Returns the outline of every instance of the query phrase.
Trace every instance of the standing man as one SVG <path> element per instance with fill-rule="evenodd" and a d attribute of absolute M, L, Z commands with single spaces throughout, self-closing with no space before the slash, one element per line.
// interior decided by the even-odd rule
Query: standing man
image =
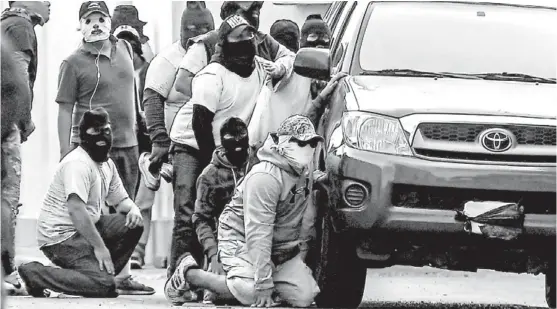
<path fill-rule="evenodd" d="M 17 125 L 25 115 L 25 107 L 31 102 L 31 96 L 28 81 L 24 75 L 18 73 L 17 63 L 14 54 L 12 41 L 3 37 L 1 46 L 1 114 L 1 191 L 1 255 L 2 267 L 1 272 L 3 276 L 2 287 L 2 293 L 7 289 L 13 290 L 18 283 L 13 260 L 15 251 L 14 241 L 15 237 L 15 224 L 16 214 L 14 210 L 19 197 L 20 171 L 20 144 L 21 136 Z"/>
<path fill-rule="evenodd" d="M 141 155 L 140 169 L 145 182 L 150 189 L 154 191 L 158 190 L 160 183 L 160 177 L 156 177 L 149 170 L 154 171 L 156 175 L 163 163 L 167 163 L 170 144 L 169 133 L 177 112 L 190 98 L 176 90 L 178 86 L 176 76 L 180 62 L 186 53 L 186 44 L 192 38 L 206 33 L 214 29 L 214 21 L 211 12 L 205 6 L 204 1 L 189 1 L 186 8 L 182 14 L 180 40 L 176 42 L 156 56 L 148 69 L 144 94 L 144 101 L 147 125 L 153 145 L 152 154 Z M 189 177 L 185 174 L 194 172 L 189 166 L 177 167 L 180 171 L 175 171 L 169 180 L 175 179 L 173 183 L 174 191 L 174 211 L 178 213 L 176 206 L 178 201 L 182 198 L 182 184 L 176 180 L 180 177 Z M 197 252 L 202 253 L 201 245 L 197 245 Z M 193 203 L 192 205 L 189 220 L 193 211 Z M 174 265 L 171 258 L 170 266 Z"/>
<path fill-rule="evenodd" d="M 193 110 L 190 119 L 182 119 L 191 125 L 193 133 L 183 136 L 184 144 L 183 149 L 176 148 L 174 156 L 174 164 L 176 172 L 179 166 L 187 166 L 187 162 L 191 160 L 191 156 L 187 151 L 191 149 L 199 149 L 197 153 L 204 162 L 206 155 L 210 157 L 215 148 L 221 146 L 220 128 L 229 117 L 235 116 L 245 123 L 249 123 L 258 98 L 262 88 L 268 86 L 269 77 L 276 86 L 284 75 L 268 75 L 265 66 L 265 62 L 256 56 L 255 35 L 255 29 L 242 17 L 238 15 L 233 15 L 224 20 L 219 29 L 219 45 L 223 47 L 215 54 L 210 64 L 200 71 L 192 81 L 192 99 L 186 104 Z M 195 231 L 189 228 L 192 224 L 191 216 L 188 212 L 189 218 L 184 223 L 184 217 L 175 219 L 174 234 L 183 236 L 186 232 L 188 237 L 195 237 Z M 179 243 L 180 247 L 172 248 L 182 250 L 172 252 L 174 259 L 179 260 L 190 252 L 186 246 L 193 243 L 197 239 L 188 239 L 189 243 Z M 186 176 L 178 173 L 178 177 L 192 177 L 191 170 L 182 172 L 190 174 Z M 201 264 L 203 260 L 202 256 L 193 256 Z M 179 209 L 181 215 L 192 210 Z M 175 132 L 173 126 L 171 136 Z M 187 240 L 184 236 L 180 241 Z"/>
<path fill-rule="evenodd" d="M 150 64 L 146 57 L 145 50 L 147 45 L 142 44 L 142 37 L 148 39 L 143 33 L 143 28 L 147 22 L 139 21 L 137 9 L 132 5 L 119 5 L 114 10 L 112 21 L 112 34 L 118 38 L 128 41 L 131 45 L 134 53 L 135 87 L 135 104 L 137 123 L 137 133 L 139 153 L 151 153 L 151 142 L 147 131 L 142 101 L 145 82 L 147 71 Z M 130 261 L 132 269 L 139 269 L 143 267 L 144 263 L 145 250 L 150 232 L 152 209 L 154 203 L 155 193 L 146 186 L 144 177 L 139 177 L 139 182 L 136 191 L 135 203 L 141 210 L 144 226 L 143 234 L 133 253 Z"/>
<path fill-rule="evenodd" d="M 209 162 L 214 146 L 210 146 L 214 139 L 208 139 L 209 147 L 199 148 L 196 142 L 191 142 L 194 135 L 192 123 L 193 104 L 185 104 L 177 114 L 170 132 L 170 138 L 173 143 L 173 152 L 175 175 L 174 207 L 175 211 L 174 225 L 170 264 L 168 270 L 169 276 L 173 272 L 177 259 L 186 252 L 191 252 L 196 259 L 201 263 L 203 255 L 191 222 L 196 196 L 195 184 L 200 173 Z M 211 31 L 205 35 L 196 37 L 188 42 L 188 50 L 181 63 L 177 78 L 177 89 L 188 98 L 192 98 L 192 78 L 213 60 L 214 53 L 222 47 L 218 46 L 219 36 L 219 31 Z M 288 76 L 291 72 L 295 55 L 266 34 L 256 31 L 254 35 L 255 55 L 268 60 L 263 67 L 267 72 L 278 80 L 284 76 Z M 235 14 L 242 16 L 257 30 L 259 23 L 259 12 L 264 2 L 247 1 L 243 2 L 225 1 L 221 8 L 221 19 L 226 19 Z M 249 67 L 243 58 L 251 56 L 242 51 L 235 53 L 229 49 L 229 66 L 233 68 L 235 59 L 243 62 L 239 63 L 239 67 Z M 152 128 L 162 126 L 154 118 Z M 148 122 L 150 106 L 146 106 Z M 161 107 L 153 106 L 154 114 Z M 215 143 L 221 142 L 217 138 Z M 157 156 L 153 160 L 159 160 Z"/>
<path fill-rule="evenodd" d="M 2 207 L 10 208 L 10 220 L 4 221 L 11 232 L 12 237 L 6 238 L 3 246 L 2 265 L 6 274 L 11 274 L 15 271 L 14 258 L 15 226 L 20 196 L 21 174 L 21 143 L 26 141 L 35 128 L 31 115 L 33 96 L 33 88 L 37 73 L 38 55 L 37 40 L 34 27 L 38 25 L 43 26 L 50 19 L 50 1 L 9 1 L 9 8 L 2 12 L 0 19 L 2 46 L 9 45 L 10 58 L 9 71 L 1 70 L 9 74 L 3 75 L 2 82 L 3 87 L 8 85 L 10 81 L 4 81 L 4 76 L 10 76 L 13 80 L 13 85 L 19 85 L 17 81 L 24 80 L 26 85 L 29 96 L 25 95 L 26 99 L 16 101 L 17 97 L 23 95 L 22 89 L 15 88 L 14 96 L 5 99 L 18 105 L 15 109 L 4 109 L 4 88 L 2 92 L 2 163 L 2 173 L 8 172 L 8 178 L 2 180 Z M 18 117 L 10 117 L 4 125 L 4 114 L 16 113 Z M 7 51 L 3 49 L 3 57 Z M 8 164 L 4 167 L 4 162 Z M 9 89 L 6 94 L 10 93 Z"/>
<path fill-rule="evenodd" d="M 83 39 L 81 46 L 62 62 L 59 74 L 59 86 L 56 101 L 59 105 L 58 130 L 61 158 L 80 144 L 78 123 L 84 112 L 99 107 L 105 108 L 114 121 L 112 126 L 113 140 L 110 156 L 115 164 L 125 189 L 129 197 L 134 200 L 139 175 L 138 166 L 138 144 L 136 134 L 136 115 L 134 103 L 134 72 L 132 47 L 124 40 L 120 40 L 110 35 L 111 19 L 105 1 L 87 1 L 82 4 L 79 13 L 80 26 Z M 138 294 L 147 295 L 154 294 L 155 290 L 131 279 L 129 264 L 120 275 L 115 279 L 119 294 Z M 109 208 L 103 211 L 109 212 Z"/>

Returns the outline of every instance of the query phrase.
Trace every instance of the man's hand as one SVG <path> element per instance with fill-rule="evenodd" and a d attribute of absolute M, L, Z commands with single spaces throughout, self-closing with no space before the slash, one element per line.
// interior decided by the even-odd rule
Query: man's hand
<path fill-rule="evenodd" d="M 141 212 L 137 206 L 133 206 L 127 214 L 126 217 L 126 227 L 131 228 L 135 228 L 139 226 L 143 226 L 143 219 L 141 213 Z"/>
<path fill-rule="evenodd" d="M 27 122 L 21 126 L 20 130 L 21 136 L 21 142 L 23 142 L 27 141 L 28 137 L 33 133 L 36 127 L 35 126 L 34 122 L 31 120 L 28 121 L 30 122 Z"/>
<path fill-rule="evenodd" d="M 163 162 L 164 158 L 168 156 L 169 152 L 169 147 L 165 146 L 161 146 L 156 144 L 153 144 L 151 154 L 149 159 L 151 163 L 160 164 Z"/>
<path fill-rule="evenodd" d="M 213 255 L 215 256 L 211 257 L 209 266 L 208 271 L 215 274 L 220 275 L 224 275 L 224 271 L 222 265 L 218 260 L 217 255 Z"/>
<path fill-rule="evenodd" d="M 262 59 L 261 58 L 261 62 L 265 71 L 268 75 L 274 79 L 277 79 L 283 77 L 286 72 L 285 68 L 282 65 L 276 64 L 273 62 Z"/>
<path fill-rule="evenodd" d="M 99 266 L 101 271 L 106 270 L 108 274 L 114 275 L 115 272 L 114 267 L 109 250 L 105 247 L 107 246 L 103 246 L 100 248 L 95 248 L 94 250 L 94 254 L 97 259 L 99 263 Z"/>
<path fill-rule="evenodd" d="M 324 99 L 328 99 L 328 98 L 336 88 L 337 84 L 338 85 L 339 80 L 347 76 L 347 74 L 343 72 L 339 72 L 328 82 L 327 86 L 323 89 L 319 95 L 321 97 Z"/>
<path fill-rule="evenodd" d="M 261 290 L 256 290 L 255 293 L 255 303 L 251 306 L 254 307 L 271 307 L 279 305 L 273 301 L 272 297 L 272 294 L 274 290 L 272 287 L 271 289 Z"/>

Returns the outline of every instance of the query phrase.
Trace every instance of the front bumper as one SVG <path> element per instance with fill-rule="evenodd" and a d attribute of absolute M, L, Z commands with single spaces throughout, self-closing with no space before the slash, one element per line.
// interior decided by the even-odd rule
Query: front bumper
<path fill-rule="evenodd" d="M 398 207 L 392 203 L 393 188 L 400 185 L 428 188 L 451 188 L 467 190 L 500 191 L 500 192 L 515 191 L 530 193 L 544 192 L 550 195 L 556 191 L 556 167 L 546 167 L 497 166 L 431 161 L 413 157 L 393 156 L 363 151 L 342 146 L 327 154 L 326 165 L 331 183 L 329 190 L 329 204 L 335 211 L 335 228 L 342 230 L 373 230 L 415 232 L 464 233 L 464 223 L 455 219 L 455 210 L 448 207 L 444 209 L 433 209 L 426 206 L 420 207 Z M 524 234 L 531 235 L 555 236 L 555 198 L 552 203 L 546 207 L 553 210 L 545 214 L 530 214 L 526 211 L 524 226 Z M 362 203 L 355 207 L 346 200 L 344 189 L 352 183 L 358 183 L 367 188 L 368 194 Z"/>

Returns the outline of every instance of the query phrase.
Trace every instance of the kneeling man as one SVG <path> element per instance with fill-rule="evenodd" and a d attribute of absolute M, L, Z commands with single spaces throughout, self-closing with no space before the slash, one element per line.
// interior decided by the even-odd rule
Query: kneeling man
<path fill-rule="evenodd" d="M 207 289 L 214 293 L 217 301 L 235 300 L 245 305 L 268 307 L 281 304 L 297 307 L 307 307 L 311 305 L 319 290 L 312 276 L 311 271 L 301 258 L 299 247 L 302 221 L 307 205 L 306 200 L 309 192 L 306 174 L 316 146 L 323 139 L 315 133 L 314 126 L 306 116 L 295 115 L 286 119 L 280 126 L 276 133 L 271 134 L 257 153 L 260 162 L 250 170 L 236 188 L 234 196 L 226 206 L 219 219 L 218 232 L 218 257 L 225 274 L 221 275 L 201 270 L 191 255 L 186 255 L 179 263 L 174 273 L 165 284 L 165 295 L 170 302 L 174 303 L 195 300 L 198 289 Z"/>
<path fill-rule="evenodd" d="M 142 217 L 139 209 L 128 196 L 113 162 L 108 156 L 112 142 L 112 133 L 108 112 L 103 108 L 97 108 L 84 113 L 79 124 L 80 145 L 65 156 L 58 166 L 45 198 L 38 220 L 38 243 L 43 253 L 60 268 L 45 266 L 37 262 L 28 263 L 19 267 L 20 284 L 33 296 L 40 297 L 49 291 L 87 297 L 117 297 L 114 275 L 121 271 L 131 256 L 142 234 Z M 115 207 L 117 214 L 104 215 L 103 209 L 106 205 Z"/>

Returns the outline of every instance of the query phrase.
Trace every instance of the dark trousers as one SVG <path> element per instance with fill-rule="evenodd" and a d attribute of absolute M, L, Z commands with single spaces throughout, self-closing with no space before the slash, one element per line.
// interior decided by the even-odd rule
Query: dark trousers
<path fill-rule="evenodd" d="M 139 156 L 139 149 L 137 145 L 132 147 L 122 148 L 112 148 L 110 152 L 110 157 L 114 162 L 119 174 L 123 184 L 131 200 L 135 200 L 136 190 L 139 179 L 139 168 L 138 164 Z"/>
<path fill-rule="evenodd" d="M 33 262 L 22 265 L 19 269 L 20 276 L 26 284 L 32 295 L 39 297 L 44 289 L 49 289 L 54 291 L 71 295 L 78 295 L 86 297 L 117 297 L 114 276 L 100 270 L 99 263 L 94 254 L 93 248 L 87 240 L 77 232 L 75 235 L 61 243 L 41 248 L 46 257 L 60 268 L 45 266 L 37 262 Z M 109 251 L 117 274 L 122 270 L 131 256 L 135 247 L 139 240 L 143 231 L 142 227 L 130 229 L 125 226 L 126 218 L 124 214 L 113 214 L 109 215 L 102 215 L 96 226 L 99 233 Z"/>
<path fill-rule="evenodd" d="M 203 249 L 198 240 L 192 220 L 192 216 L 194 211 L 194 205 L 196 198 L 196 182 L 204 167 L 200 162 L 195 154 L 190 151 L 176 150 L 173 154 L 172 161 L 174 172 L 173 179 L 174 201 L 174 223 L 172 236 L 170 260 L 167 271 L 168 278 L 174 273 L 177 261 L 187 253 L 190 253 L 195 259 L 199 265 L 203 265 Z"/>

